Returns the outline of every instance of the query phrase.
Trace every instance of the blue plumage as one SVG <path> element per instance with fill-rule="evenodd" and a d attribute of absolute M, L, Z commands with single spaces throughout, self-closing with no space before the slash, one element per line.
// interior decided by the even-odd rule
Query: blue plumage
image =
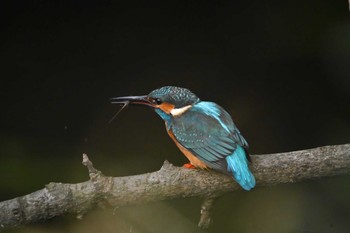
<path fill-rule="evenodd" d="M 227 168 L 228 172 L 231 172 L 236 181 L 242 186 L 242 188 L 248 191 L 254 187 L 256 183 L 255 178 L 249 169 L 248 164 L 246 153 L 242 147 L 238 145 L 236 149 L 233 154 L 226 157 L 227 164 L 228 164 Z"/>
<path fill-rule="evenodd" d="M 252 189 L 255 185 L 255 179 L 248 166 L 248 156 L 244 150 L 248 148 L 248 144 L 238 129 L 233 122 L 229 114 L 220 106 L 212 102 L 207 102 L 203 101 L 193 105 L 191 108 L 180 116 L 171 118 L 171 129 L 180 144 L 186 148 L 211 168 L 233 176 L 236 181 L 241 185 L 243 189 L 248 190 Z"/>
<path fill-rule="evenodd" d="M 166 128 L 171 138 L 190 161 L 192 165 L 202 168 L 211 168 L 230 175 L 246 190 L 252 189 L 255 185 L 255 179 L 248 166 L 249 162 L 249 155 L 247 154 L 248 144 L 232 120 L 231 116 L 220 106 L 212 102 L 202 101 L 188 89 L 170 86 L 166 86 L 155 90 L 146 96 L 134 96 L 113 98 L 113 103 L 121 103 L 126 104 L 130 103 L 146 105 L 152 107 L 156 112 L 166 123 Z"/>

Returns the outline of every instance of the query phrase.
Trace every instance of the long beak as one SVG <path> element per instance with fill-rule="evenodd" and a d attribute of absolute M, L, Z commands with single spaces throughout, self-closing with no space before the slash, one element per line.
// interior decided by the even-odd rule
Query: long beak
<path fill-rule="evenodd" d="M 131 96 L 119 97 L 115 97 L 110 99 L 112 104 L 122 104 L 126 105 L 131 104 L 136 104 L 149 106 L 154 107 L 154 103 L 153 105 L 149 100 L 146 95 L 142 96 Z"/>
<path fill-rule="evenodd" d="M 110 123 L 114 120 L 121 111 L 130 104 L 135 104 L 148 106 L 152 107 L 156 106 L 150 102 L 146 95 L 144 96 L 133 96 L 119 97 L 115 97 L 110 99 L 112 104 L 123 104 L 122 108 L 113 116 L 109 122 Z"/>

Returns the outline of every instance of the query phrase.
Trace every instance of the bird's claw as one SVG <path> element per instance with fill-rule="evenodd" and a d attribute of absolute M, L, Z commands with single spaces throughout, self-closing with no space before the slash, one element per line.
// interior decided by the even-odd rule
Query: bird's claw
<path fill-rule="evenodd" d="M 184 168 L 191 169 L 195 169 L 196 168 L 193 164 L 189 163 L 187 163 L 183 165 Z"/>

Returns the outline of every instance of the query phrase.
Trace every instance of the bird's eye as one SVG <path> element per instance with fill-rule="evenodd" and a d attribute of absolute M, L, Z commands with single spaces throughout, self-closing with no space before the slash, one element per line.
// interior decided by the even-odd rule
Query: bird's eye
<path fill-rule="evenodd" d="M 152 99 L 152 102 L 158 105 L 159 105 L 163 102 L 158 98 L 154 98 L 156 99 Z"/>

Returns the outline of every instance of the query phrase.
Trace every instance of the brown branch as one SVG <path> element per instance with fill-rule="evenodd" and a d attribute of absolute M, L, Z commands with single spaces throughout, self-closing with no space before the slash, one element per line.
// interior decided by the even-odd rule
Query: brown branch
<path fill-rule="evenodd" d="M 201 215 L 200 220 L 198 224 L 199 227 L 204 228 L 204 229 L 209 227 L 212 223 L 212 221 L 210 215 L 210 211 L 214 204 L 214 202 L 216 199 L 216 197 L 206 197 L 203 202 L 201 208 Z"/>
<path fill-rule="evenodd" d="M 41 221 L 69 213 L 75 213 L 80 218 L 92 207 L 102 203 L 117 207 L 170 199 L 198 196 L 204 198 L 201 210 L 201 219 L 199 225 L 206 228 L 211 223 L 209 212 L 215 198 L 227 192 L 240 189 L 238 185 L 228 176 L 214 172 L 176 167 L 165 161 L 161 169 L 155 172 L 132 176 L 122 177 L 106 177 L 101 172 L 94 168 L 88 157 L 83 155 L 83 164 L 89 169 L 90 180 L 82 183 L 74 184 L 50 183 L 45 188 L 24 196 L 0 202 L 0 229 L 19 226 L 25 224 Z M 253 163 L 251 168 L 256 177 L 258 186 L 269 186 L 284 183 L 293 183 L 302 180 L 329 176 L 350 174 L 350 144 L 328 146 L 305 150 L 283 153 L 259 155 L 252 155 Z"/>

